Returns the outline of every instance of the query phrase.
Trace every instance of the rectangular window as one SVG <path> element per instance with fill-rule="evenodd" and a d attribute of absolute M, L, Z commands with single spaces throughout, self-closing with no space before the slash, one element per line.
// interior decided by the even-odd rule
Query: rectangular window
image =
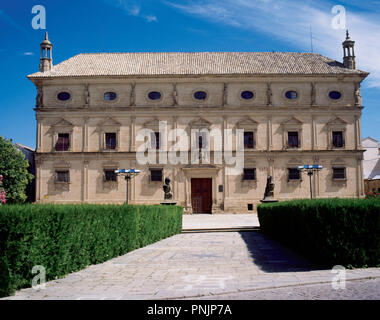
<path fill-rule="evenodd" d="M 343 136 L 343 132 L 341 131 L 334 131 L 332 132 L 333 146 L 336 148 L 342 148 L 344 145 Z"/>
<path fill-rule="evenodd" d="M 116 169 L 108 169 L 104 170 L 104 181 L 107 182 L 117 181 L 117 174 L 115 172 Z"/>
<path fill-rule="evenodd" d="M 342 167 L 340 168 L 333 168 L 333 179 L 342 180 L 342 179 L 346 179 L 346 168 Z"/>
<path fill-rule="evenodd" d="M 300 180 L 301 178 L 300 174 L 300 170 L 299 170 L 296 168 L 288 168 L 288 180 Z"/>
<path fill-rule="evenodd" d="M 244 132 L 244 148 L 251 149 L 255 148 L 254 147 L 254 133 L 252 132 Z"/>
<path fill-rule="evenodd" d="M 161 169 L 150 169 L 151 179 L 151 181 L 162 181 L 162 177 L 163 173 L 162 175 L 163 170 Z"/>
<path fill-rule="evenodd" d="M 254 168 L 245 168 L 244 171 L 243 176 L 243 180 L 255 180 L 256 178 L 256 169 Z"/>
<path fill-rule="evenodd" d="M 116 149 L 116 133 L 105 133 L 105 149 L 109 150 L 113 150 Z"/>
<path fill-rule="evenodd" d="M 291 148 L 298 148 L 299 146 L 299 141 L 298 132 L 288 132 L 288 147 Z"/>
<path fill-rule="evenodd" d="M 156 149 L 156 150 L 160 149 L 160 133 L 158 132 L 153 132 L 151 136 L 151 147 L 152 149 Z"/>
<path fill-rule="evenodd" d="M 60 133 L 59 132 L 58 137 L 55 147 L 55 150 L 58 151 L 68 151 L 70 146 L 70 134 L 68 133 Z"/>
<path fill-rule="evenodd" d="M 62 183 L 66 183 L 70 182 L 69 170 L 58 170 L 54 173 L 56 174 L 55 181 L 56 182 Z"/>

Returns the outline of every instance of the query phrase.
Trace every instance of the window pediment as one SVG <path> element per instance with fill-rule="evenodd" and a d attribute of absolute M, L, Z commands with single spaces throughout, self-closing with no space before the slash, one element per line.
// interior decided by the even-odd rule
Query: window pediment
<path fill-rule="evenodd" d="M 256 129 L 258 125 L 258 122 L 250 118 L 244 118 L 236 123 L 236 128 L 247 129 Z"/>
<path fill-rule="evenodd" d="M 147 128 L 152 130 L 154 131 L 158 131 L 159 127 L 159 124 L 160 120 L 156 117 L 142 124 L 143 128 Z"/>
<path fill-rule="evenodd" d="M 119 122 L 110 117 L 107 117 L 106 119 L 98 123 L 98 126 L 101 127 L 115 127 L 115 126 L 119 127 L 122 125 Z"/>
<path fill-rule="evenodd" d="M 347 122 L 341 118 L 339 117 L 335 117 L 334 119 L 330 120 L 327 124 L 328 127 L 333 128 L 333 127 L 336 128 L 336 127 L 338 128 L 342 128 L 346 126 L 347 124 Z"/>
<path fill-rule="evenodd" d="M 74 124 L 67 120 L 63 118 L 60 119 L 50 127 L 54 128 L 70 128 L 74 127 Z"/>
<path fill-rule="evenodd" d="M 303 122 L 298 119 L 294 117 L 291 117 L 291 118 L 283 122 L 282 121 L 282 126 L 287 127 L 301 127 L 303 123 Z"/>
<path fill-rule="evenodd" d="M 204 128 L 209 129 L 211 126 L 211 122 L 203 118 L 199 117 L 199 118 L 189 123 L 190 128 L 195 129 L 202 129 Z"/>

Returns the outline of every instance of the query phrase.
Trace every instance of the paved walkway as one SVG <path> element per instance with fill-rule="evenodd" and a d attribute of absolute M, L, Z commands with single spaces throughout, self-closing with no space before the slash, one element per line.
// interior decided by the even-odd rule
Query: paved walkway
<path fill-rule="evenodd" d="M 259 222 L 257 214 L 213 214 L 215 215 L 207 214 L 190 214 L 188 215 L 183 215 L 183 229 L 204 229 L 240 227 L 259 227 Z"/>
<path fill-rule="evenodd" d="M 331 284 L 315 284 L 292 286 L 277 288 L 253 290 L 242 292 L 233 293 L 209 296 L 205 296 L 193 298 L 190 300 L 195 300 L 199 299 L 206 300 L 379 300 L 380 296 L 380 278 L 376 278 L 374 279 L 366 279 L 346 281 L 345 288 L 339 289 L 334 289 Z"/>
<path fill-rule="evenodd" d="M 303 284 L 317 285 L 324 282 L 323 286 L 331 287 L 331 282 L 336 275 L 329 270 L 317 270 L 305 260 L 258 232 L 216 232 L 206 233 L 180 234 L 97 265 L 91 266 L 83 270 L 46 284 L 46 288 L 38 290 L 31 288 L 21 290 L 7 299 L 180 299 L 184 298 L 213 299 L 244 299 L 271 298 L 271 293 L 274 298 L 289 297 L 290 288 Z M 346 280 L 358 279 L 380 278 L 380 268 L 346 270 Z M 344 298 L 344 290 L 334 291 L 332 298 Z M 372 293 L 373 297 L 380 298 L 380 292 L 378 284 Z M 310 289 L 304 297 L 312 299 L 318 297 L 312 295 Z M 273 290 L 280 290 L 277 296 L 273 296 Z M 262 295 L 258 290 L 264 290 L 266 295 Z M 185 225 L 191 221 L 185 217 Z"/>

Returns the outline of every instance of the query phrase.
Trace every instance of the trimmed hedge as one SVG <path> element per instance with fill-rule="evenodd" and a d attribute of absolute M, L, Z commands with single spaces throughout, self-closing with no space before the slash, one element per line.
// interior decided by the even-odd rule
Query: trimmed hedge
<path fill-rule="evenodd" d="M 343 265 L 347 267 L 359 267 L 380 266 L 380 201 L 375 199 L 371 200 L 365 199 L 317 199 L 313 200 L 298 200 L 258 205 L 258 216 L 261 230 L 265 233 L 294 249 L 314 263 L 328 267 L 336 265 Z"/>
<path fill-rule="evenodd" d="M 6 205 L 0 207 L 0 296 L 9 296 L 20 288 L 30 287 L 34 276 L 31 272 L 34 265 L 43 265 L 46 269 L 46 280 L 48 281 L 82 269 L 92 264 L 96 264 L 181 232 L 183 207 L 173 206 L 98 205 L 68 205 L 36 204 L 34 205 Z"/>

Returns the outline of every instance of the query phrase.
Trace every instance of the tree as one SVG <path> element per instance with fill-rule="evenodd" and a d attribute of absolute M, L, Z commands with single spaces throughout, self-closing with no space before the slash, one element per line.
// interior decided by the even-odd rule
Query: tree
<path fill-rule="evenodd" d="M 0 136 L 0 173 L 3 177 L 2 186 L 6 191 L 7 203 L 23 203 L 27 198 L 25 190 L 27 186 L 34 177 L 27 170 L 29 164 L 22 152 L 17 149 L 13 144 L 11 140 L 6 139 Z"/>

